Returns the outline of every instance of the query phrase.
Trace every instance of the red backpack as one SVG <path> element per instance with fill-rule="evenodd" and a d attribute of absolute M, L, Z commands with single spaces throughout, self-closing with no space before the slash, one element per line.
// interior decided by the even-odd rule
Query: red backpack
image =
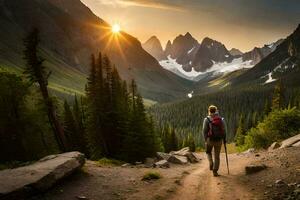
<path fill-rule="evenodd" d="M 220 140 L 224 138 L 225 130 L 224 131 L 223 119 L 219 116 L 214 116 L 211 121 L 209 118 L 210 117 L 207 117 L 209 124 L 209 128 L 208 137 L 212 139 L 213 140 Z"/>

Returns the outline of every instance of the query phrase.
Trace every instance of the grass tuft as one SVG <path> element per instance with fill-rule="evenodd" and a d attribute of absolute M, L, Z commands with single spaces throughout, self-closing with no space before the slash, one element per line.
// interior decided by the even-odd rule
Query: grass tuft
<path fill-rule="evenodd" d="M 145 173 L 142 179 L 144 181 L 157 180 L 163 177 L 157 172 L 148 172 L 146 173 Z"/>

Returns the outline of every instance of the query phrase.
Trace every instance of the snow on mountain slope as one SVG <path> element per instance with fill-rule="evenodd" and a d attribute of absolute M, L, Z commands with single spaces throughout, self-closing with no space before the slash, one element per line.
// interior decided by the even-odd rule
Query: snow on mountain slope
<path fill-rule="evenodd" d="M 172 59 L 171 56 L 168 56 L 168 60 L 166 60 L 160 61 L 160 65 L 165 69 L 170 71 L 182 77 L 191 80 L 195 80 L 196 82 L 195 78 L 201 75 L 212 72 L 217 73 L 227 73 L 246 68 L 251 68 L 255 65 L 250 64 L 253 62 L 251 60 L 247 61 L 243 61 L 242 58 L 237 58 L 233 60 L 233 61 L 229 63 L 225 62 L 221 63 L 217 63 L 213 61 L 214 65 L 209 69 L 205 72 L 196 72 L 194 68 L 189 72 L 185 71 L 181 65 L 177 63 L 176 59 Z"/>
<path fill-rule="evenodd" d="M 236 59 L 229 63 L 225 62 L 221 63 L 217 63 L 213 61 L 214 63 L 214 65 L 206 72 L 214 72 L 212 71 L 224 73 L 231 72 L 241 69 L 247 68 L 251 68 L 255 65 L 251 64 L 252 60 L 247 61 L 243 61 L 242 58 L 236 58 Z"/>
<path fill-rule="evenodd" d="M 187 79 L 192 80 L 196 77 L 201 74 L 204 74 L 201 72 L 196 72 L 193 67 L 192 70 L 190 72 L 186 72 L 182 67 L 182 65 L 178 64 L 176 61 L 176 59 L 172 59 L 170 55 L 168 56 L 168 60 L 164 60 L 159 62 L 161 66 L 165 69 L 170 71 L 182 77 Z"/>

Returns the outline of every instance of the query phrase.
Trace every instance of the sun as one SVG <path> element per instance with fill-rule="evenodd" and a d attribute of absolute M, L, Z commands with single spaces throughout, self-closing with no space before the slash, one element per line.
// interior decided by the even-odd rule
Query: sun
<path fill-rule="evenodd" d="M 112 27 L 112 32 L 115 33 L 119 33 L 121 30 L 121 28 L 119 24 L 114 24 Z"/>

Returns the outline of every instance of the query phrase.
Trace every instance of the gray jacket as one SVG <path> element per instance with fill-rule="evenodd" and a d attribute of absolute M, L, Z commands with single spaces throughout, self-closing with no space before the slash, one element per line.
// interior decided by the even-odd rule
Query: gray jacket
<path fill-rule="evenodd" d="M 203 122 L 203 128 L 202 133 L 205 140 L 206 141 L 207 141 L 209 130 L 210 129 L 209 124 L 210 122 L 208 121 L 212 121 L 213 116 L 208 116 L 208 117 L 206 117 Z M 223 117 L 222 120 L 224 128 L 224 139 L 226 142 L 227 128 L 226 123 Z M 219 115 L 219 114 L 215 114 L 214 117 L 215 115 Z M 210 119 L 208 120 L 208 119 L 206 118 L 208 118 Z"/>

